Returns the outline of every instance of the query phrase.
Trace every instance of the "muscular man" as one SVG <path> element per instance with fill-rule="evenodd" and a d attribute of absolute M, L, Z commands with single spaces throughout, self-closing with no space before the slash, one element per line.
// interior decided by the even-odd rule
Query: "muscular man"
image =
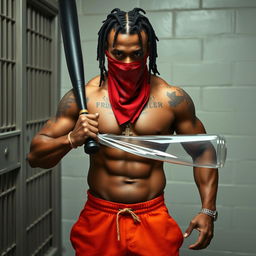
<path fill-rule="evenodd" d="M 154 31 L 147 18 L 141 13 L 143 10 L 136 8 L 128 13 L 115 8 L 108 16 L 99 32 L 98 51 L 98 58 L 100 65 L 101 75 L 94 78 L 85 85 L 89 115 L 79 115 L 79 110 L 75 101 L 73 91 L 69 91 L 60 101 L 56 117 L 48 121 L 33 139 L 28 159 L 32 167 L 50 168 L 55 165 L 73 148 L 83 145 L 88 136 L 97 140 L 97 133 L 123 134 L 125 132 L 129 135 L 171 135 L 175 132 L 179 134 L 201 134 L 206 132 L 200 120 L 196 117 L 193 102 L 186 92 L 180 88 L 172 86 L 156 75 L 158 73 L 155 60 L 157 56 L 156 45 L 157 38 Z M 177 256 L 184 237 L 189 236 L 194 228 L 199 231 L 198 240 L 188 248 L 196 250 L 206 248 L 209 244 L 213 236 L 213 213 L 216 209 L 216 199 L 218 179 L 218 170 L 203 168 L 194 168 L 194 177 L 201 197 L 202 205 L 206 210 L 198 214 L 193 218 L 183 236 L 179 227 L 170 215 L 164 203 L 163 194 L 166 182 L 162 162 L 139 157 L 123 151 L 104 146 L 100 146 L 99 152 L 90 156 L 90 166 L 88 176 L 89 189 L 88 194 L 88 200 L 78 220 L 71 230 L 71 240 L 77 255 L 140 255 Z M 105 66 L 105 56 L 108 60 L 108 72 Z M 147 68 L 147 58 L 149 63 Z"/>

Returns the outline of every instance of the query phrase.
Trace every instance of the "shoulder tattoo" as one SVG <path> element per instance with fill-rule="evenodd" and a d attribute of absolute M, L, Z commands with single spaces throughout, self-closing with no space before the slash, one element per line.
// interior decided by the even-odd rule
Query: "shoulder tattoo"
<path fill-rule="evenodd" d="M 176 107 L 182 103 L 185 102 L 188 106 L 189 107 L 193 107 L 193 103 L 189 95 L 183 90 L 179 88 L 175 91 L 171 92 L 167 92 L 167 96 L 169 99 L 169 101 L 168 102 L 171 107 Z M 177 92 L 178 91 L 180 95 L 177 95 Z"/>
<path fill-rule="evenodd" d="M 58 107 L 56 116 L 57 118 L 63 115 L 65 115 L 65 113 L 72 107 L 70 106 L 76 102 L 75 99 L 75 97 L 72 90 L 70 91 L 64 96 L 60 102 Z"/>

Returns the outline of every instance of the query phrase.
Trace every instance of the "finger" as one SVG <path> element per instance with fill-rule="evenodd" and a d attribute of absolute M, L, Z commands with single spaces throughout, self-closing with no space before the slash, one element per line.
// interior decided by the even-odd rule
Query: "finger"
<path fill-rule="evenodd" d="M 98 127 L 98 121 L 90 120 L 88 120 L 88 122 L 91 126 L 96 127 Z"/>
<path fill-rule="evenodd" d="M 98 120 L 99 116 L 99 113 L 94 113 L 96 114 L 87 114 L 83 116 L 87 116 L 85 117 L 91 120 Z"/>
<path fill-rule="evenodd" d="M 190 236 L 190 235 L 195 227 L 195 226 L 194 222 L 191 221 L 188 228 L 187 229 L 184 234 L 184 236 L 185 238 L 189 236 Z"/>
<path fill-rule="evenodd" d="M 203 232 L 199 232 L 199 235 L 197 240 L 193 245 L 192 243 L 189 247 L 189 249 L 198 250 L 202 245 L 204 240 L 204 236 Z"/>
<path fill-rule="evenodd" d="M 199 235 L 198 240 L 193 244 L 189 246 L 189 249 L 198 250 L 206 248 L 210 243 L 212 237 L 205 232 L 201 231 Z"/>

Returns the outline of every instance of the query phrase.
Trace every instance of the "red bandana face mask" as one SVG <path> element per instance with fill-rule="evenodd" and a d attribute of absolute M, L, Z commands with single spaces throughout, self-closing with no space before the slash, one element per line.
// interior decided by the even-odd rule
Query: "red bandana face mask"
<path fill-rule="evenodd" d="M 113 111 L 118 122 L 120 126 L 121 125 L 127 122 L 133 123 L 138 117 L 143 109 L 145 105 L 148 101 L 150 93 L 149 74 L 146 63 L 147 59 L 146 56 L 143 60 L 129 63 L 124 63 L 120 61 L 116 60 L 111 57 L 106 50 L 106 54 L 108 59 L 108 92 Z"/>

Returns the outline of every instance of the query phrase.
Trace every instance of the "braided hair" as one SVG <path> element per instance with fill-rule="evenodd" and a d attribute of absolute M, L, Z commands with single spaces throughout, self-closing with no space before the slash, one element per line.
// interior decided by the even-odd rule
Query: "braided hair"
<path fill-rule="evenodd" d="M 100 86 L 103 80 L 105 82 L 105 77 L 108 74 L 105 65 L 105 52 L 107 45 L 108 35 L 113 28 L 115 30 L 115 34 L 113 44 L 114 47 L 119 33 L 126 34 L 133 34 L 137 33 L 141 47 L 142 43 L 141 30 L 145 31 L 148 37 L 148 41 L 150 45 L 149 52 L 149 73 L 159 74 L 156 63 L 157 53 L 157 48 L 156 41 L 159 41 L 152 26 L 147 18 L 139 12 L 147 13 L 143 9 L 139 8 L 135 8 L 128 12 L 124 12 L 118 8 L 114 8 L 111 12 L 103 22 L 103 24 L 98 33 L 97 61 L 99 61 L 100 75 Z"/>

